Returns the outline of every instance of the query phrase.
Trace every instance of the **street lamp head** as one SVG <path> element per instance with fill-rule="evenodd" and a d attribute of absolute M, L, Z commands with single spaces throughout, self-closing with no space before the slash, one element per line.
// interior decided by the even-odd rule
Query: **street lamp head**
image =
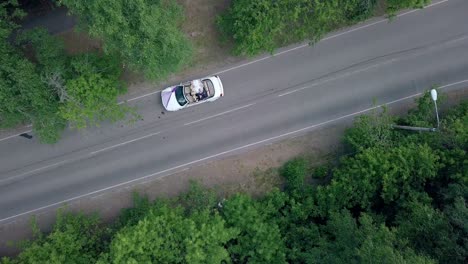
<path fill-rule="evenodd" d="M 432 89 L 431 92 L 431 96 L 433 101 L 437 101 L 437 90 L 436 89 Z"/>

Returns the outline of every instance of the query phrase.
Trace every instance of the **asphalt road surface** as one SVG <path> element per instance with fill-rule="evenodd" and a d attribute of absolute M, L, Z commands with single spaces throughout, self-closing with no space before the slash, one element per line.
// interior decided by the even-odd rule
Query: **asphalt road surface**
<path fill-rule="evenodd" d="M 468 0 L 450 0 L 438 2 L 422 10 L 406 12 L 391 22 L 378 18 L 340 32 L 335 32 L 314 46 L 299 45 L 280 50 L 273 57 L 265 56 L 246 63 L 218 70 L 225 87 L 225 96 L 215 102 L 172 113 L 164 113 L 158 92 L 128 102 L 138 107 L 143 119 L 130 126 L 126 123 L 108 124 L 82 132 L 67 131 L 59 143 L 51 146 L 38 143 L 35 138 L 13 137 L 0 141 L 0 223 L 10 222 L 19 216 L 33 213 L 88 195 L 95 195 L 117 187 L 168 175 L 194 165 L 303 133 L 322 125 L 352 117 L 374 106 L 374 102 L 381 104 L 412 98 L 433 85 L 441 85 L 444 90 L 468 88 Z"/>

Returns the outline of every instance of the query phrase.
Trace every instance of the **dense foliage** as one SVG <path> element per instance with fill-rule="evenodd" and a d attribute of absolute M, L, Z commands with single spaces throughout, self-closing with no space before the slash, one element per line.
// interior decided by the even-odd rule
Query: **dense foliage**
<path fill-rule="evenodd" d="M 330 181 L 320 185 L 311 185 L 307 179 L 313 171 L 306 159 L 300 158 L 286 163 L 280 171 L 286 182 L 284 190 L 275 189 L 257 200 L 240 193 L 219 201 L 214 191 L 194 183 L 188 192 L 173 199 L 151 201 L 136 194 L 134 207 L 123 210 L 117 221 L 112 226 L 102 227 L 96 218 L 60 213 L 56 225 L 49 235 L 38 234 L 37 239 L 23 244 L 23 251 L 15 260 L 3 259 L 4 263 L 38 263 L 46 261 L 54 263 L 287 263 L 466 263 L 468 256 L 468 210 L 466 203 L 468 196 L 468 101 L 441 115 L 441 126 L 438 132 L 417 133 L 393 129 L 391 123 L 414 125 L 425 123 L 428 127 L 435 123 L 429 94 L 418 100 L 418 107 L 403 118 L 390 117 L 385 111 L 357 118 L 355 125 L 346 132 L 344 142 L 352 154 L 345 157 L 332 169 Z"/>
<path fill-rule="evenodd" d="M 142 218 L 134 225 L 126 225 L 116 233 L 111 242 L 109 252 L 102 255 L 98 263 L 220 263 L 229 259 L 229 254 L 224 246 L 227 242 L 235 237 L 238 231 L 226 226 L 225 220 L 217 213 L 213 213 L 208 210 L 196 211 L 186 217 L 182 207 L 171 207 L 163 203 L 157 203 L 152 205 Z"/>
<path fill-rule="evenodd" d="M 46 142 L 54 142 L 58 138 L 60 129 L 63 129 L 65 124 L 58 114 L 58 104 L 54 97 L 54 93 L 47 89 L 46 85 L 42 80 L 37 66 L 23 56 L 22 51 L 10 43 L 9 37 L 14 29 L 19 27 L 12 21 L 24 15 L 16 6 L 16 1 L 8 1 L 0 4 L 0 56 L 1 60 L 0 67 L 0 127 L 5 128 L 12 127 L 27 122 L 31 122 L 36 133 Z"/>
<path fill-rule="evenodd" d="M 109 234 L 108 230 L 99 226 L 99 221 L 96 216 L 74 215 L 68 213 L 58 212 L 57 220 L 51 234 L 46 236 L 41 233 L 35 228 L 36 240 L 25 242 L 22 246 L 26 248 L 16 260 L 20 263 L 51 263 L 55 264 L 68 263 L 91 263 L 96 262 L 99 254 L 102 250 L 107 250 L 108 245 L 101 240 Z"/>
<path fill-rule="evenodd" d="M 82 27 L 93 37 L 103 40 L 105 53 L 111 55 L 119 55 L 123 63 L 134 70 L 143 72 L 146 77 L 154 79 L 163 78 L 188 64 L 192 53 L 191 45 L 180 29 L 180 24 L 184 17 L 181 7 L 173 0 L 135 0 L 131 1 L 121 0 L 84 1 L 80 0 L 61 0 L 69 9 L 72 13 L 78 15 Z"/>
<path fill-rule="evenodd" d="M 129 107 L 117 104 L 117 97 L 125 91 L 125 86 L 119 79 L 121 72 L 119 61 L 114 57 L 89 53 L 71 56 L 66 54 L 62 41 L 58 38 L 50 35 L 45 29 L 37 28 L 17 34 L 15 42 L 10 38 L 13 29 L 18 28 L 12 21 L 22 15 L 13 0 L 0 6 L 0 55 L 2 59 L 0 66 L 0 128 L 14 127 L 21 124 L 32 123 L 33 130 L 40 140 L 47 143 L 53 143 L 57 141 L 67 124 L 79 128 L 83 128 L 89 125 L 97 125 L 100 121 L 107 120 L 115 121 L 123 118 L 129 113 L 135 114 Z"/>
<path fill-rule="evenodd" d="M 235 42 L 234 53 L 244 55 L 254 55 L 264 51 L 272 52 L 277 47 L 287 43 L 308 39 L 313 42 L 318 40 L 327 33 L 341 26 L 349 25 L 364 20 L 375 13 L 377 0 L 280 0 L 276 1 L 266 0 L 234 0 L 228 10 L 217 19 L 219 28 L 226 38 L 230 38 Z M 429 3 L 431 0 L 386 0 L 387 13 L 392 16 L 400 9 L 409 8 L 419 8 Z"/>

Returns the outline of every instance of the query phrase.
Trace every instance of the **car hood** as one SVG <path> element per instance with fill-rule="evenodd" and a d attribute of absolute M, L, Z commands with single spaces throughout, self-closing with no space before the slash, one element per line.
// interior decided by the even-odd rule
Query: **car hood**
<path fill-rule="evenodd" d="M 169 111 L 175 111 L 180 109 L 181 107 L 177 101 L 175 97 L 175 92 L 174 92 L 176 87 L 171 87 L 162 91 L 161 94 L 162 103 L 165 109 Z"/>

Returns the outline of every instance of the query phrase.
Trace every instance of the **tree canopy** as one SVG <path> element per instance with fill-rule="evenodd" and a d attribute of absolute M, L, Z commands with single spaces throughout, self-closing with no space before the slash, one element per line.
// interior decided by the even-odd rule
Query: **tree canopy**
<path fill-rule="evenodd" d="M 229 259 L 229 255 L 224 246 L 226 242 L 233 238 L 237 232 L 233 229 L 226 227 L 225 221 L 217 214 L 212 214 L 207 210 L 196 212 L 187 217 L 184 215 L 181 207 L 172 208 L 165 204 L 160 203 L 152 206 L 142 219 L 135 224 L 126 226 L 116 233 L 110 245 L 109 253 L 102 255 L 98 263 L 220 263 Z"/>
<path fill-rule="evenodd" d="M 124 64 L 133 70 L 143 72 L 147 78 L 156 79 L 164 78 L 189 63 L 192 52 L 190 43 L 181 30 L 180 26 L 184 16 L 181 6 L 177 4 L 175 0 L 160 0 L 156 1 L 146 0 L 127 1 L 123 0 L 109 0 L 89 2 L 78 0 L 61 0 L 60 2 L 67 6 L 72 13 L 78 15 L 82 30 L 86 30 L 91 36 L 103 40 L 105 53 L 109 55 L 118 55 Z"/>
<path fill-rule="evenodd" d="M 122 119 L 130 112 L 135 116 L 135 112 L 127 106 L 117 104 L 117 97 L 125 91 L 125 86 L 119 79 L 121 72 L 119 62 L 115 57 L 98 55 L 94 53 L 81 54 L 71 56 L 66 54 L 63 42 L 57 37 L 50 35 L 44 28 L 35 28 L 24 32 L 19 31 L 14 42 L 10 38 L 13 29 L 18 29 L 17 25 L 12 22 L 23 14 L 13 0 L 0 6 L 0 50 L 2 61 L 0 68 L 0 127 L 7 128 L 31 123 L 33 130 L 40 140 L 47 143 L 55 143 L 60 137 L 61 133 L 68 124 L 78 128 L 83 128 L 90 125 L 98 125 L 99 121 L 107 120 L 114 121 Z"/>
<path fill-rule="evenodd" d="M 0 56 L 3 60 L 0 64 L 0 127 L 5 128 L 12 127 L 29 122 L 33 124 L 33 129 L 43 141 L 51 143 L 56 141 L 65 126 L 65 122 L 59 115 L 58 103 L 53 92 L 47 89 L 47 85 L 43 82 L 37 66 L 35 65 L 25 57 L 20 49 L 12 44 L 9 38 L 13 30 L 19 27 L 12 21 L 24 15 L 17 7 L 16 1 L 8 1 L 0 4 Z M 8 12 L 7 5 L 12 11 Z"/>

